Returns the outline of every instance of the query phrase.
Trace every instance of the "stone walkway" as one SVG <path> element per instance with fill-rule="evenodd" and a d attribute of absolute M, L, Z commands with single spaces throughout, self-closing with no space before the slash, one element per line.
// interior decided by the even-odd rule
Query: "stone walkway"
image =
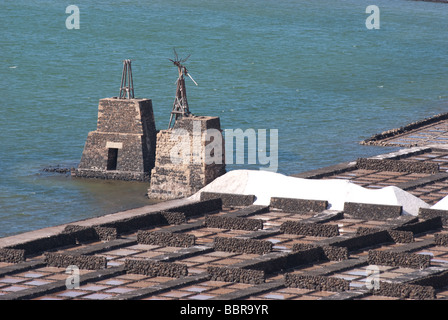
<path fill-rule="evenodd" d="M 361 142 L 361 144 L 368 145 L 390 146 L 401 147 L 426 146 L 446 145 L 448 142 L 448 113 L 444 113 L 419 121 L 415 122 L 400 128 L 383 132 Z"/>

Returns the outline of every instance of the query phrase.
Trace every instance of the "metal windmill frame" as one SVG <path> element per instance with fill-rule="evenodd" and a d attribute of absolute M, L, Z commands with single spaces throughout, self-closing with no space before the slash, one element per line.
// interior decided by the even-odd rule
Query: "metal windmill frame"
<path fill-rule="evenodd" d="M 125 59 L 127 60 L 123 60 L 123 68 L 121 82 L 119 98 L 122 99 L 134 99 L 134 90 L 132 72 L 131 64 L 131 60 L 129 59 Z"/>
<path fill-rule="evenodd" d="M 185 80 L 184 76 L 187 76 L 197 85 L 196 81 L 192 78 L 187 69 L 183 64 L 183 63 L 187 61 L 190 55 L 183 59 L 179 58 L 177 53 L 175 49 L 173 49 L 175 57 L 175 59 L 169 59 L 178 69 L 178 77 L 177 81 L 176 94 L 173 105 L 173 108 L 171 112 L 170 120 L 168 128 L 170 128 L 174 125 L 175 121 L 182 117 L 186 117 L 191 115 L 189 108 L 186 91 Z"/>

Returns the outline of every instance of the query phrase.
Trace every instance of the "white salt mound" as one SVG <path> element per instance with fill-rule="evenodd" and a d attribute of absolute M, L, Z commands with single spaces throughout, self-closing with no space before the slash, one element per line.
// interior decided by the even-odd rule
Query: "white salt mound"
<path fill-rule="evenodd" d="M 431 209 L 446 210 L 448 210 L 448 196 L 447 196 L 443 198 L 438 202 L 432 206 L 431 205 Z"/>
<path fill-rule="evenodd" d="M 255 170 L 233 170 L 219 177 L 189 198 L 196 201 L 200 200 L 200 193 L 204 191 L 208 192 L 229 193 L 251 195 L 256 195 L 255 205 L 269 205 L 271 197 L 297 198 L 301 199 L 320 200 L 326 200 L 329 204 L 328 209 L 337 210 L 343 210 L 345 202 L 353 202 L 374 204 L 395 205 L 399 205 L 403 207 L 403 214 L 413 215 L 417 215 L 420 207 L 427 208 L 430 206 L 420 199 L 401 189 L 393 186 L 385 187 L 381 189 L 366 189 L 349 181 L 337 179 L 324 180 L 312 179 L 305 179 L 288 176 L 281 174 L 267 171 Z"/>

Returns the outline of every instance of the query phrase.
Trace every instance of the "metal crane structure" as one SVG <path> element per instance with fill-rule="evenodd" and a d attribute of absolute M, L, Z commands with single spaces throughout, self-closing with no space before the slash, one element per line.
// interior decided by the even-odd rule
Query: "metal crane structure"
<path fill-rule="evenodd" d="M 176 120 L 183 117 L 187 117 L 191 115 L 188 104 L 186 91 L 185 80 L 184 76 L 187 76 L 197 85 L 196 81 L 192 78 L 187 69 L 183 64 L 183 63 L 187 61 L 190 56 L 189 54 L 185 59 L 180 59 L 175 49 L 174 50 L 175 59 L 169 59 L 178 69 L 178 75 L 176 93 L 175 99 L 173 104 L 173 108 L 171 112 L 170 120 L 168 128 L 171 128 L 174 124 Z"/>

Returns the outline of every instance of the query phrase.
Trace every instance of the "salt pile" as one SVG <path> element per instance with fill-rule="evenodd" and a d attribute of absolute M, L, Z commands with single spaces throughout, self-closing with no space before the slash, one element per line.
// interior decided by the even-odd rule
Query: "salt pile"
<path fill-rule="evenodd" d="M 189 198 L 192 200 L 199 201 L 201 191 L 211 192 L 256 195 L 255 205 L 269 205 L 271 197 L 297 198 L 301 199 L 318 200 L 326 200 L 329 204 L 328 209 L 337 210 L 343 210 L 345 202 L 354 202 L 374 204 L 395 205 L 399 205 L 403 207 L 403 214 L 413 215 L 417 215 L 420 207 L 425 208 L 430 207 L 427 203 L 407 192 L 393 186 L 386 187 L 379 189 L 366 189 L 349 181 L 337 179 L 322 180 L 314 179 L 303 179 L 272 172 L 257 170 L 233 170 L 219 177 Z"/>
<path fill-rule="evenodd" d="M 446 210 L 448 210 L 448 196 L 445 197 L 441 199 L 441 200 L 431 207 L 431 209 Z"/>

